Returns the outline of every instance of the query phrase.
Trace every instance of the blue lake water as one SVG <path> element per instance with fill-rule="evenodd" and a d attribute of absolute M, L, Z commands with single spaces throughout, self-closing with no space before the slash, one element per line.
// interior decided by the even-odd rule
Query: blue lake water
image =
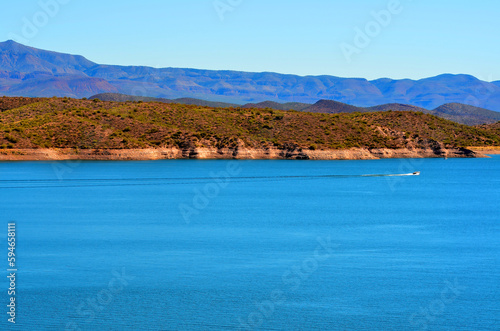
<path fill-rule="evenodd" d="M 349 161 L 198 161 L 186 160 L 143 162 L 0 162 L 0 192 L 3 247 L 3 276 L 7 268 L 7 222 L 16 222 L 17 263 L 16 288 L 16 326 L 7 323 L 8 283 L 5 276 L 0 281 L 1 298 L 3 307 L 1 329 L 38 330 L 249 330 L 500 330 L 500 156 L 487 159 L 451 159 Z M 408 173 L 419 170 L 420 176 L 390 177 L 363 177 L 359 175 Z"/>

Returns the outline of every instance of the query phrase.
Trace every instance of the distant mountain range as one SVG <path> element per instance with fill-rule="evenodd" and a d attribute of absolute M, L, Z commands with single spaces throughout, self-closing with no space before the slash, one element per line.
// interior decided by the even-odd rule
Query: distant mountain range
<path fill-rule="evenodd" d="M 104 93 L 91 96 L 90 99 L 99 99 L 103 101 L 113 101 L 117 102 L 134 101 L 152 101 L 168 103 L 196 105 L 201 106 L 219 108 L 237 107 L 244 108 L 269 108 L 279 110 L 292 110 L 321 113 L 344 113 L 365 112 L 388 111 L 408 111 L 421 112 L 433 115 L 459 123 L 469 125 L 491 124 L 500 121 L 500 112 L 493 111 L 468 105 L 456 103 L 451 103 L 440 106 L 433 110 L 429 110 L 415 106 L 403 104 L 386 104 L 367 108 L 354 106 L 331 100 L 320 100 L 314 104 L 298 103 L 279 103 L 271 101 L 266 101 L 258 103 L 251 103 L 243 105 L 209 101 L 199 99 L 189 98 L 169 99 L 133 96 L 113 93 Z"/>
<path fill-rule="evenodd" d="M 241 105 L 249 103 L 276 102 L 272 108 L 282 107 L 286 108 L 291 107 L 301 111 L 310 106 L 302 104 L 316 104 L 310 111 L 317 111 L 321 108 L 329 109 L 333 100 L 342 104 L 337 106 L 349 109 L 348 105 L 359 107 L 372 107 L 383 104 L 406 104 L 431 110 L 446 104 L 463 104 L 483 108 L 480 113 L 488 118 L 493 115 L 484 113 L 485 109 L 500 110 L 500 82 L 486 82 L 469 75 L 455 75 L 447 74 L 419 80 L 396 80 L 385 78 L 370 81 L 360 78 L 343 78 L 331 76 L 305 76 L 289 75 L 267 72 L 259 73 L 172 68 L 159 69 L 148 67 L 103 65 L 92 62 L 79 55 L 72 55 L 37 49 L 11 41 L 0 43 L 0 95 L 40 97 L 63 96 L 78 98 L 87 97 L 101 93 L 111 93 L 167 99 L 192 98 Z M 453 107 L 441 110 L 450 117 L 462 116 L 467 107 L 459 109 Z"/>

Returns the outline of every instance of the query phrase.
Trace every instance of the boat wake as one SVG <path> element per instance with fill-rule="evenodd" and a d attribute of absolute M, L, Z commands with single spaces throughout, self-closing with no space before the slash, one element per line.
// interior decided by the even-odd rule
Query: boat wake
<path fill-rule="evenodd" d="M 205 184 L 217 180 L 225 180 L 229 182 L 263 182 L 293 180 L 307 180 L 322 179 L 345 178 L 380 177 L 415 176 L 420 175 L 420 172 L 403 174 L 376 174 L 354 175 L 311 175 L 295 176 L 291 175 L 285 176 L 258 176 L 236 177 L 219 178 L 211 177 L 181 177 L 159 178 L 99 178 L 89 179 L 85 178 L 61 179 L 38 179 L 0 180 L 0 189 L 18 189 L 41 188 L 61 188 L 84 187 L 139 186 L 162 185 L 176 185 Z"/>
<path fill-rule="evenodd" d="M 362 177 L 390 177 L 407 176 L 419 176 L 420 174 L 420 172 L 418 171 L 416 172 L 404 174 L 390 174 L 372 175 L 362 175 Z"/>

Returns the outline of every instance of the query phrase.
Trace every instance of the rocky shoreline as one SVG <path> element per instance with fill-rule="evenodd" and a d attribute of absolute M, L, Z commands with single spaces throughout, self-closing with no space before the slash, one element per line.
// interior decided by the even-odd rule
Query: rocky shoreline
<path fill-rule="evenodd" d="M 475 153 L 487 155 L 496 155 L 500 154 L 500 147 L 468 147 L 468 149 L 469 149 L 475 152 Z"/>
<path fill-rule="evenodd" d="M 365 160 L 391 158 L 468 158 L 486 157 L 483 152 L 475 151 L 470 149 L 462 148 L 445 149 L 442 145 L 434 148 L 416 149 L 403 148 L 399 149 L 382 149 L 354 148 L 342 150 L 316 150 L 294 149 L 283 149 L 273 148 L 269 149 L 243 148 L 192 148 L 188 149 L 168 148 L 124 149 L 88 149 L 84 150 L 72 149 L 8 149 L 0 150 L 0 161 L 46 161 L 69 160 L 107 160 L 111 161 L 138 160 L 187 159 L 225 159 L 254 160 L 261 159 L 276 160 L 280 159 L 291 160 Z"/>

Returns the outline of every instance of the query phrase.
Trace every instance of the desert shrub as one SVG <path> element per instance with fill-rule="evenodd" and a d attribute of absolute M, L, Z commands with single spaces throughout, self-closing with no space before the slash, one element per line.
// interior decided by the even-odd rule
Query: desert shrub
<path fill-rule="evenodd" d="M 159 130 L 157 128 L 153 128 L 149 130 L 145 133 L 152 134 L 159 132 Z"/>
<path fill-rule="evenodd" d="M 5 138 L 6 139 L 10 142 L 13 143 L 17 143 L 18 141 L 18 139 L 17 138 L 10 135 L 6 135 Z"/>

